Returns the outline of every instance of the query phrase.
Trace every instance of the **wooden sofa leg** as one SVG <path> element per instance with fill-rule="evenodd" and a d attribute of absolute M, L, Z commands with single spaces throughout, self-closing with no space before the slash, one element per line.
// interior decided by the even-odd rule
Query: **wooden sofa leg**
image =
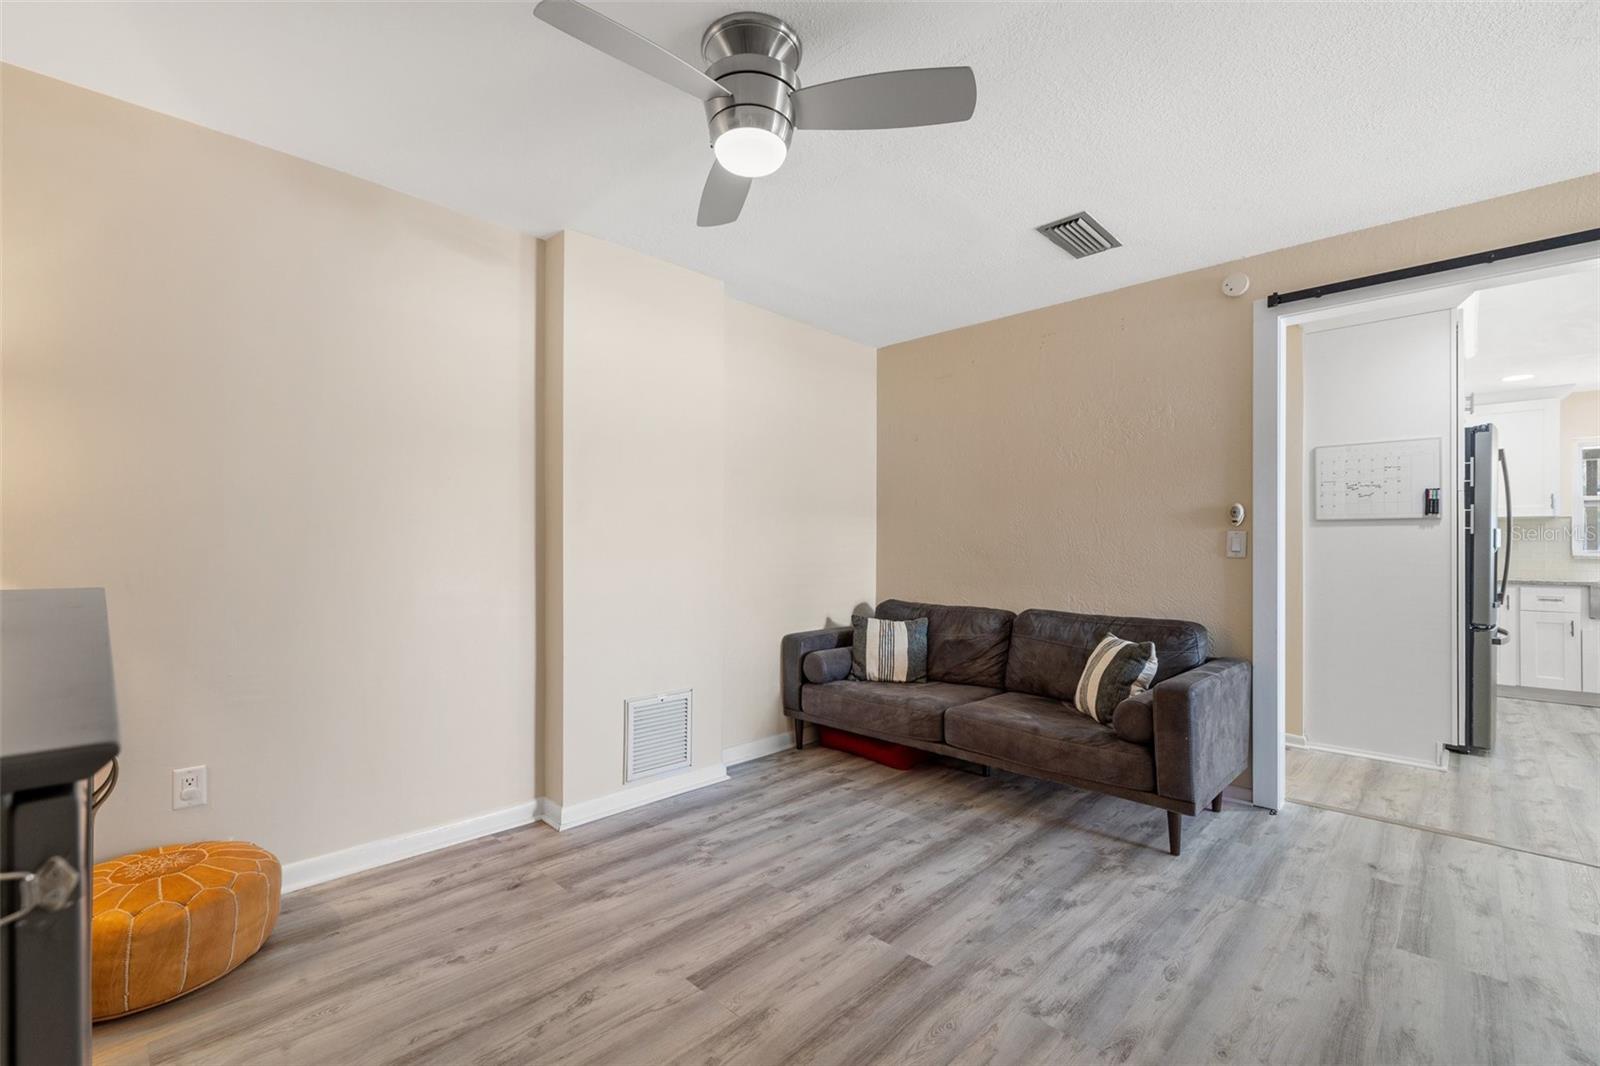
<path fill-rule="evenodd" d="M 1169 850 L 1173 856 L 1179 856 L 1181 852 L 1181 837 L 1182 825 L 1181 820 L 1182 816 L 1176 812 L 1168 811 L 1167 816 L 1169 843 Z"/>
<path fill-rule="evenodd" d="M 1220 792 L 1211 802 L 1210 809 L 1214 812 L 1219 812 L 1222 810 L 1223 802 L 1223 796 Z"/>
<path fill-rule="evenodd" d="M 804 732 L 805 724 L 803 720 L 797 718 L 793 719 L 794 735 L 794 742 L 795 750 L 802 750 L 804 742 Z"/>

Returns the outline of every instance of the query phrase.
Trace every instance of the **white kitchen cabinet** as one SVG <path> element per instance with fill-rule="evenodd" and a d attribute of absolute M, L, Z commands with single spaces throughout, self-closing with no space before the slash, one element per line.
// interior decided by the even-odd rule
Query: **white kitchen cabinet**
<path fill-rule="evenodd" d="M 1560 507 L 1560 398 L 1548 398 L 1477 404 L 1469 417 L 1475 424 L 1492 423 L 1497 427 L 1500 447 L 1505 451 L 1513 515 L 1520 517 L 1549 517 L 1557 515 Z M 1503 513 L 1504 501 L 1496 501 L 1496 513 Z"/>
<path fill-rule="evenodd" d="M 1600 585 L 1592 585 L 1582 592 L 1582 611 L 1579 622 L 1579 626 L 1582 692 L 1600 695 Z"/>
<path fill-rule="evenodd" d="M 1600 694 L 1600 624 L 1591 621 L 1587 627 L 1580 627 L 1581 655 L 1581 671 L 1582 691 L 1586 693 Z"/>
<path fill-rule="evenodd" d="M 1518 615 L 1519 587 L 1510 585 L 1506 591 L 1506 600 L 1499 613 L 1499 626 L 1508 631 L 1503 643 L 1495 647 L 1495 666 L 1496 684 L 1503 686 L 1516 686 L 1520 684 L 1520 651 L 1518 641 L 1520 622 Z"/>
<path fill-rule="evenodd" d="M 1581 587 L 1537 585 L 1528 585 L 1521 590 L 1520 603 L 1524 608 L 1529 610 L 1579 615 L 1584 611 L 1584 593 Z"/>
<path fill-rule="evenodd" d="M 1524 600 L 1524 608 L 1518 613 L 1520 654 L 1519 684 L 1523 687 L 1568 691 L 1582 691 L 1582 665 L 1581 643 L 1578 632 L 1579 618 L 1577 612 L 1529 610 Z"/>

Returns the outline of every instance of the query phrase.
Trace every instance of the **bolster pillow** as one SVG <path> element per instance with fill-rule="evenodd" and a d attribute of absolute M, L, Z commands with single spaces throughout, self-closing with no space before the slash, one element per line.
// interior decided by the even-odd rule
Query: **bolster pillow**
<path fill-rule="evenodd" d="M 852 662 L 851 649 L 846 647 L 814 651 L 807 654 L 802 663 L 803 674 L 808 682 L 822 684 L 845 679 L 849 676 Z"/>

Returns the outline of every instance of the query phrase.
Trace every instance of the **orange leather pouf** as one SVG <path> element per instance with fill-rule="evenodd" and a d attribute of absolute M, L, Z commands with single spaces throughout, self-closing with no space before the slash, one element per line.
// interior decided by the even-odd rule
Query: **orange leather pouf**
<path fill-rule="evenodd" d="M 224 975 L 258 951 L 273 928 L 279 912 L 281 866 L 275 856 L 253 844 L 234 840 L 161 846 L 95 865 L 92 929 L 92 1014 L 97 1021 L 138 1011 L 175 999 Z"/>

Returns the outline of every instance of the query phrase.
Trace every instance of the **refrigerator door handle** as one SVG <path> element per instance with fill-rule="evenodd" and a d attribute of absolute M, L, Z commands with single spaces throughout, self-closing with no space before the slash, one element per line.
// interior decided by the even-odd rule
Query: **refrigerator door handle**
<path fill-rule="evenodd" d="M 0 918 L 0 926 L 8 925 L 25 917 L 37 909 L 52 912 L 63 910 L 75 900 L 74 892 L 79 882 L 78 872 L 68 860 L 59 855 L 53 855 L 42 864 L 36 872 L 0 872 L 0 881 L 15 882 L 18 888 L 18 905 L 16 909 Z"/>
<path fill-rule="evenodd" d="M 1506 538 L 1501 550 L 1502 560 L 1502 572 L 1499 590 L 1495 600 L 1496 604 L 1505 604 L 1509 574 L 1509 565 L 1511 553 L 1512 530 L 1512 509 L 1508 466 L 1504 448 L 1497 450 L 1502 474 L 1501 480 L 1506 510 Z"/>

